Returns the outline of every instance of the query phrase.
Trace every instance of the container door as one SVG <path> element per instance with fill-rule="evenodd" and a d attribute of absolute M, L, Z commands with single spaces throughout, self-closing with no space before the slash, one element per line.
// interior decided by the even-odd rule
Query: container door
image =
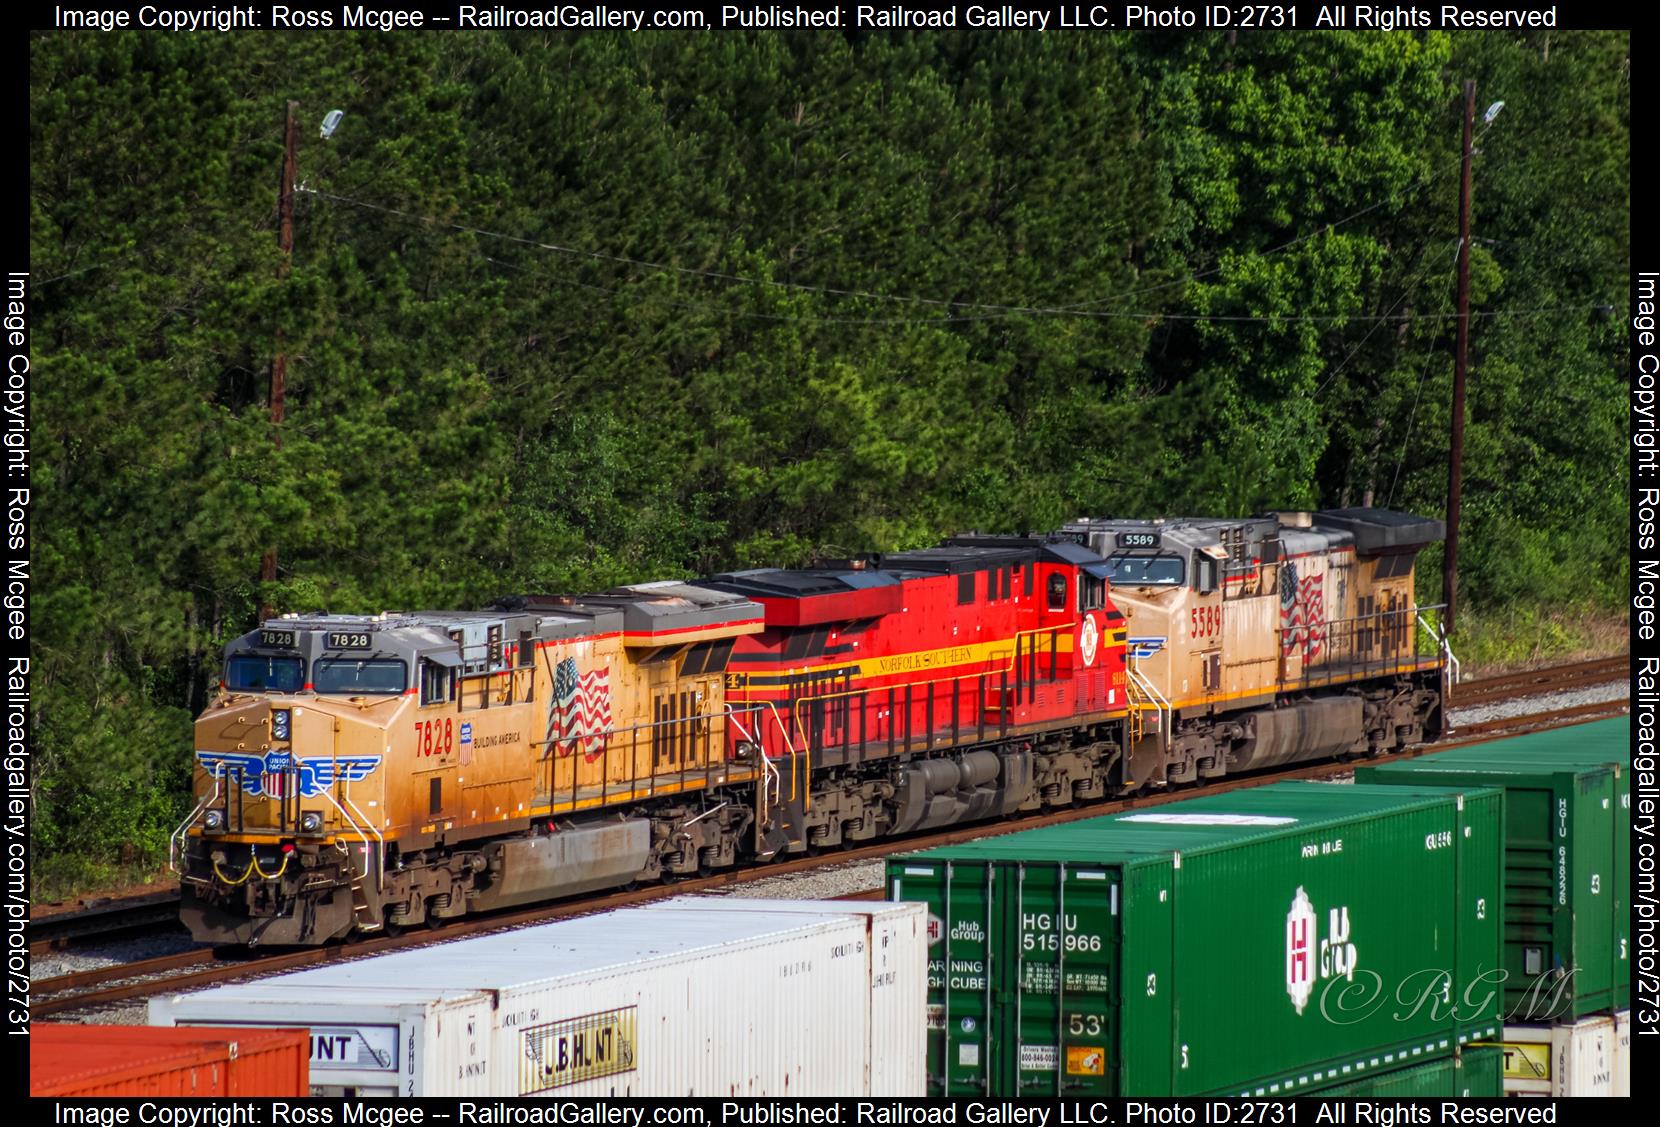
<path fill-rule="evenodd" d="M 1614 983 L 1617 953 L 1616 916 L 1621 908 L 1617 891 L 1615 854 L 1629 852 L 1623 841 L 1618 850 L 1614 849 L 1617 794 L 1612 770 L 1586 771 L 1571 779 L 1563 776 L 1565 784 L 1558 799 L 1558 832 L 1568 834 L 1558 845 L 1567 849 L 1570 857 L 1567 904 L 1558 904 L 1558 916 L 1566 916 L 1566 927 L 1571 930 L 1571 945 L 1564 953 L 1573 957 L 1565 968 L 1573 1001 L 1569 1017 L 1612 1010 L 1615 1004 Z M 1564 826 L 1564 813 L 1570 820 Z"/>
<path fill-rule="evenodd" d="M 990 928 L 996 897 L 991 882 L 993 867 L 987 862 L 899 859 L 889 862 L 889 897 L 924 902 L 928 909 L 928 971 L 927 1092 L 928 1096 L 991 1094 L 988 1067 L 992 1038 L 991 947 Z"/>
<path fill-rule="evenodd" d="M 1107 1096 L 1118 1092 L 1118 873 L 1102 865 L 1061 864 L 1009 865 L 1000 874 L 1011 887 L 1002 899 L 1001 964 L 1007 971 L 1012 960 L 1015 972 L 999 979 L 997 1031 L 993 1096 Z"/>
<path fill-rule="evenodd" d="M 1615 892 L 1612 972 L 1615 991 L 1615 1008 L 1622 1011 L 1630 1008 L 1630 984 L 1631 972 L 1630 931 L 1632 906 L 1631 891 L 1631 771 L 1614 764 L 1614 819 L 1612 848 L 1615 872 Z"/>
<path fill-rule="evenodd" d="M 1555 876 L 1553 792 L 1547 787 L 1513 785 L 1506 788 L 1506 872 L 1504 956 L 1506 1013 L 1516 1022 L 1543 1020 L 1548 1007 L 1550 973 L 1556 957 L 1553 914 Z"/>
<path fill-rule="evenodd" d="M 1458 1016 L 1460 1041 L 1491 1041 L 1502 1032 L 1504 1001 L 1494 971 L 1502 965 L 1505 869 L 1503 831 L 1503 795 L 1497 791 L 1462 798 L 1458 807 L 1455 937 L 1450 1000 Z"/>
<path fill-rule="evenodd" d="M 1175 936 L 1175 867 L 1172 858 L 1158 857 L 1121 868 L 1120 917 L 1124 922 L 1119 987 L 1122 1003 L 1119 1009 L 1124 1035 L 1120 1042 L 1119 1082 L 1121 1091 L 1147 1096 L 1181 1094 L 1176 1087 L 1184 1048 L 1175 1042 L 1176 990 L 1173 971 Z M 1201 982 L 1195 989 L 1208 988 Z"/>

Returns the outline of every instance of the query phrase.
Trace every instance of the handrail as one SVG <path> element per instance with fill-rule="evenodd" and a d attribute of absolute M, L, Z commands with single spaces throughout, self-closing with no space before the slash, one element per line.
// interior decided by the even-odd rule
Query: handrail
<path fill-rule="evenodd" d="M 183 850 L 183 846 L 188 834 L 188 830 L 205 809 L 212 805 L 219 795 L 219 776 L 213 776 L 215 785 L 212 794 L 201 800 L 194 809 L 169 837 L 169 853 L 168 862 L 169 870 L 183 876 L 183 871 L 177 857 Z"/>
<path fill-rule="evenodd" d="M 1161 743 L 1167 743 L 1169 736 L 1169 716 L 1171 709 L 1170 704 L 1153 683 L 1139 668 L 1139 658 L 1133 651 L 1126 649 L 1126 671 L 1129 682 L 1148 699 L 1153 702 L 1153 710 L 1157 712 L 1160 720 L 1159 737 Z M 1145 706 L 1138 703 L 1134 706 L 1139 710 L 1144 710 Z"/>
<path fill-rule="evenodd" d="M 1423 611 L 1444 609 L 1445 604 L 1414 608 L 1415 621 L 1437 644 L 1440 655 L 1447 668 L 1448 687 L 1457 684 L 1461 679 L 1461 664 L 1451 648 L 1450 640 L 1438 619 L 1434 624 L 1425 619 Z"/>
<path fill-rule="evenodd" d="M 982 677 L 989 677 L 1016 672 L 1014 650 L 1002 648 L 998 643 L 1004 641 L 1013 642 L 1021 638 L 1044 636 L 1077 629 L 1080 622 L 1075 621 L 1018 631 L 1007 639 L 1000 639 L 988 645 L 998 645 L 983 664 L 987 667 L 968 673 L 954 674 L 922 680 L 903 682 L 913 687 L 969 681 Z M 871 690 L 856 687 L 797 699 L 819 702 L 855 697 Z M 783 676 L 817 671 L 817 667 L 799 666 L 781 671 Z M 734 691 L 748 691 L 741 688 Z"/>
<path fill-rule="evenodd" d="M 706 719 L 724 714 L 718 713 L 702 713 L 676 718 L 670 718 L 622 727 L 613 727 L 536 741 L 530 741 L 528 746 L 544 748 L 559 744 L 575 744 L 581 741 L 616 736 L 626 733 L 644 731 L 653 728 L 684 724 L 691 720 Z M 743 711 L 760 713 L 765 710 L 763 706 L 772 702 L 755 702 L 755 706 Z M 724 705 L 726 715 L 732 716 L 732 705 Z"/>
<path fill-rule="evenodd" d="M 769 816 L 770 805 L 776 802 L 781 794 L 781 775 L 766 755 L 761 742 L 742 723 L 737 713 L 728 702 L 723 706 L 729 723 L 736 729 L 743 741 L 752 746 L 760 760 L 762 768 L 762 780 L 757 789 L 757 827 L 764 825 Z"/>
<path fill-rule="evenodd" d="M 367 825 L 368 831 L 374 834 L 377 847 L 377 864 L 375 872 L 375 884 L 377 892 L 382 890 L 384 881 L 384 836 L 352 801 L 349 792 L 349 782 L 341 781 L 344 806 L 326 789 L 319 792 L 340 812 L 342 817 L 363 842 L 365 848 L 370 844 L 368 834 L 351 815 L 346 812 L 345 806 L 349 806 L 352 812 Z M 362 876 L 366 878 L 369 874 L 369 860 L 365 856 Z"/>

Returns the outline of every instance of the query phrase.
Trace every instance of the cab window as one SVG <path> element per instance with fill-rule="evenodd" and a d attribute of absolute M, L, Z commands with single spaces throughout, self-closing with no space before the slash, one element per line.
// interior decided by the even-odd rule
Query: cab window
<path fill-rule="evenodd" d="M 419 662 L 420 676 L 420 704 L 425 705 L 449 702 L 453 697 L 454 671 L 448 666 L 424 659 Z"/>
<path fill-rule="evenodd" d="M 1146 586 L 1179 586 L 1184 582 L 1185 570 L 1182 558 L 1174 555 L 1141 555 L 1115 554 L 1107 562 L 1113 569 L 1112 580 L 1115 586 L 1125 587 Z"/>
<path fill-rule="evenodd" d="M 1099 610 L 1105 605 L 1105 583 L 1103 579 L 1087 575 L 1080 575 L 1079 586 L 1080 611 Z"/>
<path fill-rule="evenodd" d="M 316 691 L 321 694 L 381 694 L 402 693 L 405 687 L 406 675 L 404 662 L 394 659 L 366 659 L 346 657 L 319 658 L 314 665 L 313 681 Z"/>
<path fill-rule="evenodd" d="M 1047 606 L 1050 611 L 1065 611 L 1067 603 L 1068 585 L 1066 577 L 1060 574 L 1051 574 L 1047 582 Z"/>
<path fill-rule="evenodd" d="M 289 693 L 301 691 L 303 684 L 303 663 L 299 657 L 285 657 L 242 654 L 231 657 L 227 663 L 225 682 L 229 689 L 240 691 Z"/>

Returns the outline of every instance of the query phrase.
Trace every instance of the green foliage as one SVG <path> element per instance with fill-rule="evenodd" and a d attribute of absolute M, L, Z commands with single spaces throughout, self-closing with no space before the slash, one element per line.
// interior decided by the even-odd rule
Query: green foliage
<path fill-rule="evenodd" d="M 1463 576 L 1475 614 L 1621 582 L 1624 278 L 1630 266 L 1628 35 L 887 35 L 90 35 L 52 32 L 30 39 L 31 255 L 36 286 L 38 852 L 61 880 L 100 871 L 114 831 L 139 862 L 156 860 L 182 802 L 190 733 L 225 642 L 253 626 L 258 609 L 352 611 L 471 605 L 511 591 L 572 590 L 926 544 L 951 531 L 1045 528 L 1084 512 L 1144 515 L 1380 502 L 1439 514 L 1445 460 L 1461 77 L 1508 104 L 1477 162 L 1475 303 L 1473 334 Z M 286 263 L 276 244 L 274 197 L 287 100 L 300 103 L 295 253 Z M 272 356 L 288 356 L 287 418 L 275 429 L 265 405 Z M 313 128 L 335 106 L 347 115 L 331 141 Z M 275 546 L 279 580 L 258 583 L 261 553 Z"/>

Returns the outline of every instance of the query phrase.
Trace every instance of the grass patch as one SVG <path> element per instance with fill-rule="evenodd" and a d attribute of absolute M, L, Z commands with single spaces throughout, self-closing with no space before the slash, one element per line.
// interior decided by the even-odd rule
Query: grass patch
<path fill-rule="evenodd" d="M 72 900 L 92 894 L 100 896 L 116 895 L 124 890 L 143 891 L 142 886 L 165 884 L 174 879 L 164 864 L 124 863 L 108 858 L 69 853 L 38 859 L 34 866 L 31 898 L 35 903 L 46 904 Z"/>
<path fill-rule="evenodd" d="M 1545 612 L 1532 606 L 1518 608 L 1462 610 L 1452 644 L 1465 677 L 1478 677 L 1580 659 L 1612 656 L 1629 651 L 1630 618 L 1601 604 L 1572 607 L 1557 607 Z"/>

